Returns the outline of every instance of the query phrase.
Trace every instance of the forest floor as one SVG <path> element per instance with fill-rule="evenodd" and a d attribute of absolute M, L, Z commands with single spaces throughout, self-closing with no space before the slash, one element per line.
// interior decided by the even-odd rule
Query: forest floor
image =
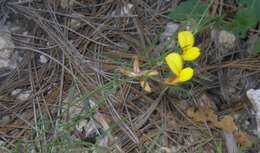
<path fill-rule="evenodd" d="M 260 46 L 260 1 L 253 0 L 111 0 L 0 0 L 0 138 L 0 152 L 7 153 L 11 152 L 40 153 L 165 153 L 259 153 L 260 147 L 260 89 Z M 166 56 L 174 52 L 181 53 L 180 41 L 177 36 L 183 31 L 191 31 L 195 39 L 195 46 L 199 48 L 201 53 L 197 60 L 185 62 L 184 67 L 193 67 L 194 75 L 190 80 L 176 84 L 167 84 L 166 78 L 176 75 L 172 72 L 165 61 Z"/>

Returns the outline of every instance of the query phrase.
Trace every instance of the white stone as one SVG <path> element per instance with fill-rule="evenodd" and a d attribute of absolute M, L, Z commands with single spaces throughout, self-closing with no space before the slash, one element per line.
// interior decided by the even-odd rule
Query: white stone
<path fill-rule="evenodd" d="M 176 41 L 173 39 L 172 39 L 174 35 L 177 31 L 178 30 L 180 25 L 172 22 L 168 22 L 170 23 L 167 23 L 165 30 L 160 36 L 160 42 L 163 43 L 170 41 L 171 41 L 169 45 L 169 48 L 175 48 L 176 46 Z"/>
<path fill-rule="evenodd" d="M 16 89 L 12 91 L 11 94 L 13 96 L 17 96 L 22 90 L 23 89 Z"/>
<path fill-rule="evenodd" d="M 24 101 L 28 100 L 31 95 L 32 91 L 31 90 L 27 90 L 22 92 L 17 96 L 17 100 Z"/>
<path fill-rule="evenodd" d="M 255 111 L 255 115 L 257 124 L 257 133 L 260 134 L 260 89 L 254 90 L 255 89 L 251 89 L 247 91 L 247 96 L 250 101 L 252 104 L 254 111 Z"/>
<path fill-rule="evenodd" d="M 12 69 L 16 67 L 16 63 L 15 58 L 12 58 L 14 54 L 14 44 L 9 33 L 9 32 L 6 27 L 0 27 L 0 59 L 0 68 L 10 68 Z"/>
<path fill-rule="evenodd" d="M 219 44 L 225 48 L 230 49 L 234 48 L 235 44 L 236 38 L 234 35 L 234 34 L 231 33 L 224 30 L 223 30 L 219 32 L 218 39 Z"/>
<path fill-rule="evenodd" d="M 160 41 L 163 42 L 166 40 L 170 40 L 171 37 L 175 34 L 179 27 L 179 24 L 173 23 L 174 22 L 170 22 L 168 23 L 167 24 L 165 30 L 161 35 L 160 37 Z"/>
<path fill-rule="evenodd" d="M 44 64 L 48 62 L 48 58 L 46 56 L 42 55 L 40 55 L 40 63 Z"/>

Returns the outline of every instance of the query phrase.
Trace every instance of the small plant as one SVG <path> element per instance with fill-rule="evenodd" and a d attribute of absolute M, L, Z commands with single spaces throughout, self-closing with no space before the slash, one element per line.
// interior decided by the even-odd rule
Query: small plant
<path fill-rule="evenodd" d="M 193 61 L 197 59 L 200 55 L 200 49 L 196 47 L 194 47 L 195 40 L 193 35 L 192 32 L 188 31 L 183 31 L 178 33 L 178 38 L 179 46 L 180 46 L 182 50 L 182 54 L 181 55 L 177 53 L 174 52 L 167 55 L 165 59 L 167 64 L 171 70 L 175 75 L 166 79 L 166 84 L 174 85 L 180 83 L 190 80 L 193 76 L 194 71 L 191 67 L 183 68 L 184 62 L 182 61 Z"/>
<path fill-rule="evenodd" d="M 132 71 L 124 68 L 125 69 L 120 69 L 121 73 L 122 73 L 127 76 L 129 77 L 138 78 L 140 80 L 140 84 L 143 89 L 147 92 L 151 92 L 151 88 L 149 84 L 146 80 L 147 80 L 147 78 L 158 75 L 159 73 L 155 70 L 145 70 L 141 71 L 140 69 L 139 60 L 137 56 L 134 57 L 133 69 Z"/>
<path fill-rule="evenodd" d="M 184 68 L 184 61 L 193 61 L 197 59 L 200 55 L 201 53 L 199 48 L 198 47 L 194 47 L 195 39 L 191 31 L 182 31 L 178 33 L 178 41 L 179 45 L 182 50 L 182 53 L 180 54 L 173 51 L 165 57 L 165 59 L 166 63 L 174 75 L 165 79 L 160 79 L 164 84 L 171 85 L 175 85 L 191 80 L 194 74 L 194 70 L 190 67 Z M 139 81 L 141 86 L 146 92 L 150 92 L 152 91 L 150 86 L 148 82 L 147 83 L 147 78 L 150 78 L 158 75 L 159 73 L 158 71 L 154 70 L 147 70 L 141 71 L 139 67 L 139 61 L 137 56 L 134 58 L 133 71 L 124 68 L 120 70 L 123 74 L 129 77 L 137 78 Z"/>
<path fill-rule="evenodd" d="M 239 0 L 238 3 L 238 10 L 232 22 L 227 24 L 226 23 L 226 28 L 231 31 L 238 36 L 242 38 L 245 38 L 248 30 L 255 27 L 260 20 L 260 1 L 258 0 Z"/>

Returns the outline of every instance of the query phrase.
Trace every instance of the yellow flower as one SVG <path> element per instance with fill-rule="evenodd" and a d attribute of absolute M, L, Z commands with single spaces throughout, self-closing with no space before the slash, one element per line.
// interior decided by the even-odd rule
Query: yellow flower
<path fill-rule="evenodd" d="M 199 57 L 201 53 L 200 54 L 200 49 L 196 47 L 192 47 L 186 50 L 183 50 L 182 57 L 184 61 L 193 61 L 197 59 Z"/>
<path fill-rule="evenodd" d="M 193 77 L 193 73 L 194 73 L 193 69 L 189 67 L 185 68 L 183 68 L 183 60 L 181 56 L 177 53 L 169 53 L 171 54 L 167 55 L 165 59 L 167 64 L 171 70 L 175 75 L 175 76 L 170 77 L 165 80 L 165 82 L 166 84 L 175 85 L 179 83 L 181 83 L 189 80 Z"/>
<path fill-rule="evenodd" d="M 181 55 L 184 61 L 193 61 L 197 59 L 200 55 L 201 53 L 199 48 L 195 47 L 193 47 L 195 42 L 195 39 L 192 33 L 193 32 L 187 31 L 182 31 L 178 33 L 178 42 L 183 51 L 182 55 Z"/>
<path fill-rule="evenodd" d="M 135 56 L 134 59 L 133 67 L 133 71 L 132 71 L 125 69 L 120 69 L 121 73 L 122 73 L 127 76 L 130 77 L 138 77 L 140 78 L 140 82 L 139 80 L 140 85 L 146 92 L 150 92 L 152 91 L 150 86 L 148 82 L 145 79 L 145 77 L 150 77 L 155 76 L 159 74 L 156 70 L 147 70 L 141 71 L 139 65 L 139 60 L 137 56 Z"/>
<path fill-rule="evenodd" d="M 195 40 L 194 36 L 193 36 L 192 32 L 188 31 L 180 31 L 182 32 L 178 32 L 178 41 L 181 48 L 185 50 L 185 48 L 190 48 L 194 46 Z"/>
<path fill-rule="evenodd" d="M 177 74 L 181 73 L 180 72 L 183 68 L 183 62 L 181 56 L 177 53 L 171 53 L 167 55 L 165 59 L 167 64 L 173 73 L 177 75 Z"/>

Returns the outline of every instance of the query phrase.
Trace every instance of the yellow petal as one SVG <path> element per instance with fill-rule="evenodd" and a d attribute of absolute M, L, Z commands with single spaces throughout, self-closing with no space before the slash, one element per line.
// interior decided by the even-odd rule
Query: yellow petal
<path fill-rule="evenodd" d="M 179 44 L 182 49 L 187 49 L 193 47 L 195 40 L 195 39 L 191 31 L 182 31 L 178 33 L 178 40 Z"/>
<path fill-rule="evenodd" d="M 140 80 L 140 84 L 141 86 L 144 90 L 145 91 L 150 93 L 151 92 L 151 88 L 149 84 L 149 83 L 144 80 Z"/>
<path fill-rule="evenodd" d="M 201 53 L 199 48 L 195 47 L 192 47 L 188 49 L 183 51 L 183 54 L 181 55 L 184 61 L 194 61 L 195 60 L 199 57 Z"/>
<path fill-rule="evenodd" d="M 169 53 L 171 54 L 167 55 L 165 59 L 167 64 L 171 70 L 174 74 L 179 75 L 179 74 L 183 67 L 183 63 L 182 58 L 178 53 Z"/>
<path fill-rule="evenodd" d="M 188 67 L 186 68 L 184 68 L 180 73 L 180 74 L 177 79 L 178 79 L 178 82 L 184 82 L 189 80 L 193 77 L 194 71 L 192 68 Z"/>

